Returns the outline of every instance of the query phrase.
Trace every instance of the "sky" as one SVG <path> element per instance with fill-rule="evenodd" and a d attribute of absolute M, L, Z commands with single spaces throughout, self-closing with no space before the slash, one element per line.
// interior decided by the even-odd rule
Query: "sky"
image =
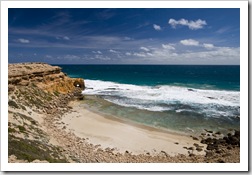
<path fill-rule="evenodd" d="M 216 65 L 240 65 L 240 8 L 202 8 L 198 9 L 186 8 L 146 8 L 116 8 L 112 9 L 102 8 L 59 9 L 51 8 L 9 8 L 8 13 L 8 59 L 9 63 L 25 62 L 45 62 L 51 64 L 183 64 Z"/>

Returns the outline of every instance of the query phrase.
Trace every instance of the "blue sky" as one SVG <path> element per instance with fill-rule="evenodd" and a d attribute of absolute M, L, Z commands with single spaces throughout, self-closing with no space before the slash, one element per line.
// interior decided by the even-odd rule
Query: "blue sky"
<path fill-rule="evenodd" d="M 17 9 L 9 9 L 8 24 L 8 36 L 9 62 L 46 62 L 52 64 L 202 64 L 231 64 L 240 65 L 240 12 L 239 8 L 235 9 L 212 8 L 192 9 L 171 9 L 167 8 L 161 9 L 141 9 L 135 8 L 121 9 L 84 9 L 24 9 L 21 8 Z"/>

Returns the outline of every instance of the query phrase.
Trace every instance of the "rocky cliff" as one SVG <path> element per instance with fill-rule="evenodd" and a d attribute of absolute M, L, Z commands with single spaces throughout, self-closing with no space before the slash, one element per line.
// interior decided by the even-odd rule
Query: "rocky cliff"
<path fill-rule="evenodd" d="M 64 94 L 66 94 L 72 91 L 75 87 L 79 87 L 80 89 L 84 90 L 85 87 L 83 79 L 77 78 L 69 78 L 65 73 L 61 72 L 61 68 L 57 66 L 53 66 L 43 63 L 22 63 L 20 64 L 9 64 L 8 67 L 8 77 L 9 91 L 13 91 L 16 85 L 17 86 L 30 86 L 35 84 L 35 85 L 44 90 L 48 92 L 56 92 Z"/>

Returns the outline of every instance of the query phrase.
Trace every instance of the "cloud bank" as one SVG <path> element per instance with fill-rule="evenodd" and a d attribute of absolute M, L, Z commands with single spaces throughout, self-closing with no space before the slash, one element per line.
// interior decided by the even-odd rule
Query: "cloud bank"
<path fill-rule="evenodd" d="M 171 18 L 170 20 L 169 18 L 168 24 L 169 24 L 173 27 L 171 28 L 176 28 L 177 25 L 187 26 L 189 29 L 194 30 L 201 29 L 205 26 L 203 25 L 207 25 L 206 21 L 204 20 L 199 19 L 195 21 L 189 21 L 185 19 L 176 20 Z"/>
<path fill-rule="evenodd" d="M 187 46 L 198 46 L 199 44 L 199 42 L 195 40 L 191 39 L 187 39 L 185 40 L 181 40 L 180 43 Z"/>

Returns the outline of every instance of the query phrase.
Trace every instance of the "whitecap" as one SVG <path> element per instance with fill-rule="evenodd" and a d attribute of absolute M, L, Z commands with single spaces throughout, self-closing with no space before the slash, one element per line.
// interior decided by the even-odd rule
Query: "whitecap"
<path fill-rule="evenodd" d="M 83 91 L 83 94 L 94 95 L 99 95 L 104 96 L 104 99 L 115 104 L 127 107 L 132 107 L 145 110 L 154 111 L 169 111 L 173 110 L 179 113 L 183 111 L 191 112 L 192 111 L 204 114 L 207 116 L 226 116 L 239 115 L 240 99 L 240 91 L 211 90 L 203 89 L 194 89 L 189 91 L 187 87 L 165 85 L 151 86 L 142 86 L 130 84 L 122 84 L 108 81 L 94 80 L 85 80 L 85 84 L 87 89 Z M 179 107 L 183 106 L 183 108 Z"/>

